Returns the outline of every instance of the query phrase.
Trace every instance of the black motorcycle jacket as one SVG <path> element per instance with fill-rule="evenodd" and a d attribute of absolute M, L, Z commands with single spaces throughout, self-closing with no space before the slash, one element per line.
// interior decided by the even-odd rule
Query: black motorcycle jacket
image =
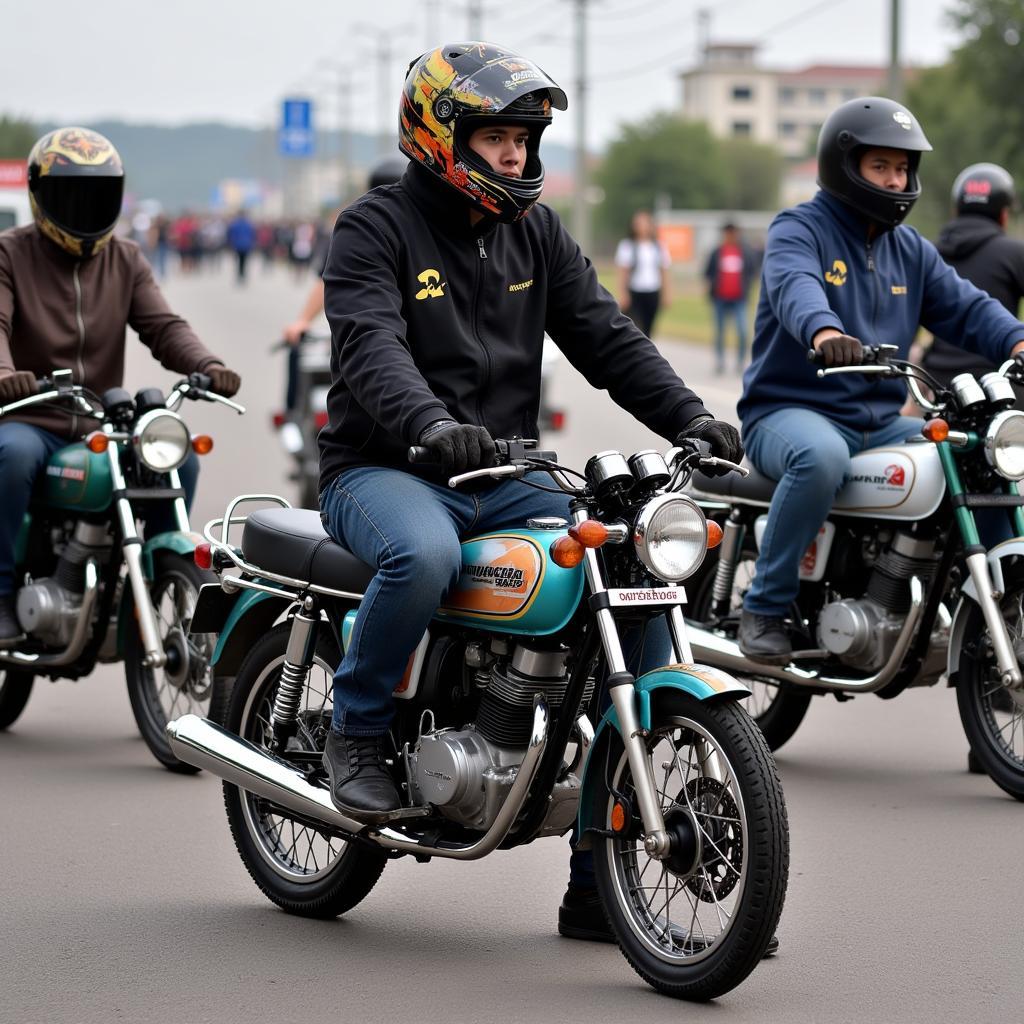
<path fill-rule="evenodd" d="M 344 469 L 360 465 L 385 465 L 437 479 L 437 470 L 409 465 L 405 453 L 428 424 L 443 418 L 486 427 L 494 437 L 537 437 L 543 338 L 545 331 L 594 387 L 606 389 L 616 402 L 657 433 L 669 439 L 706 409 L 651 343 L 621 311 L 555 213 L 539 203 L 523 221 L 508 225 L 486 220 L 471 228 L 466 203 L 414 163 L 399 183 L 372 191 L 345 209 L 336 223 L 325 273 L 325 310 L 332 330 L 332 384 L 328 398 L 329 422 L 320 433 L 321 491 Z"/>
<path fill-rule="evenodd" d="M 956 217 L 943 228 L 936 246 L 940 254 L 960 275 L 996 299 L 1016 317 L 1024 291 L 1024 242 L 1007 237 L 997 222 L 986 216 L 970 214 Z M 924 362 L 925 368 L 945 384 L 959 373 L 968 372 L 979 376 L 996 368 L 981 357 L 936 336 Z"/>

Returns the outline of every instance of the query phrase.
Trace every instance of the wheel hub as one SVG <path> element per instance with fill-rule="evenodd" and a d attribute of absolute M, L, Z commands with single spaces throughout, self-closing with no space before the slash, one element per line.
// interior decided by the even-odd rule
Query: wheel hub
<path fill-rule="evenodd" d="M 701 862 L 702 848 L 700 834 L 692 815 L 686 807 L 675 804 L 664 814 L 665 828 L 670 840 L 670 854 L 662 863 L 665 868 L 680 878 L 687 879 L 697 870 Z"/>

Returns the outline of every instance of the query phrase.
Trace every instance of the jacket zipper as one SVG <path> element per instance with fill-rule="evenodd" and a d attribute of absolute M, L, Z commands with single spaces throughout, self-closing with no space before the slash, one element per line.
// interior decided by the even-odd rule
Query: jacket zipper
<path fill-rule="evenodd" d="M 476 284 L 476 292 L 474 296 L 474 308 L 473 323 L 475 336 L 480 345 L 484 355 L 485 365 L 484 379 L 477 397 L 478 420 L 480 425 L 484 425 L 483 398 L 490 385 L 491 371 L 491 359 L 490 354 L 479 330 L 479 314 L 480 304 L 479 300 L 484 276 L 483 261 L 488 259 L 482 235 L 477 237 L 479 260 L 477 267 Z"/>
<path fill-rule="evenodd" d="M 76 320 L 79 337 L 78 349 L 76 355 L 76 364 L 78 371 L 78 379 L 75 383 L 83 386 L 85 382 L 85 374 L 83 360 L 83 353 L 85 341 L 85 328 L 82 310 L 82 291 L 79 274 L 81 264 L 76 262 L 73 269 L 73 279 L 76 301 Z M 74 435 L 78 434 L 78 418 L 77 414 L 72 417 L 72 428 Z"/>
<path fill-rule="evenodd" d="M 878 281 L 873 254 L 873 243 L 869 240 L 866 244 L 867 270 L 871 276 L 872 288 L 872 310 L 871 325 L 874 343 L 878 345 L 877 323 L 878 301 Z M 873 387 L 878 385 L 878 377 L 870 381 Z M 869 409 L 871 422 L 874 423 L 874 411 Z"/>

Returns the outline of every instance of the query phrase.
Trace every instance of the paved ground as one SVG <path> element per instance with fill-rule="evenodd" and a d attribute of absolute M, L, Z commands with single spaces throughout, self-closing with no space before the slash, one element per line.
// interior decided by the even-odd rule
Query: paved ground
<path fill-rule="evenodd" d="M 553 924 L 565 877 L 565 841 L 549 840 L 472 865 L 393 863 L 365 902 L 344 919 L 323 924 L 289 917 L 269 904 L 250 881 L 233 849 L 223 813 L 220 784 L 210 776 L 175 777 L 156 766 L 136 732 L 119 670 L 104 669 L 82 683 L 39 684 L 24 717 L 0 741 L 0 872 L 0 1023 L 98 1022 L 407 1021 L 580 1021 L 879 1022 L 1020 1021 L 1023 971 L 1020 865 L 1024 844 L 1024 810 L 987 780 L 964 772 L 966 749 L 950 691 L 911 692 L 894 701 L 815 702 L 801 731 L 778 757 L 790 814 L 793 860 L 779 954 L 714 1006 L 689 1006 L 658 997 L 638 979 L 615 948 L 559 940 Z M 257 274 L 248 289 L 237 289 L 225 278 L 173 279 L 167 292 L 208 341 L 245 375 L 246 418 L 204 405 L 190 418 L 217 438 L 204 473 L 196 523 L 221 512 L 228 497 L 242 490 L 281 489 L 284 466 L 267 418 L 282 389 L 279 364 L 266 354 L 278 327 L 298 309 L 304 287 L 281 274 Z M 578 463 L 600 449 L 653 447 L 654 439 L 561 366 L 554 382 L 554 397 L 570 406 L 570 426 L 557 445 L 564 459 Z M 711 377 L 705 351 L 668 343 L 662 349 L 720 416 L 733 408 L 737 381 Z M 134 387 L 170 379 L 134 344 L 128 382 Z"/>

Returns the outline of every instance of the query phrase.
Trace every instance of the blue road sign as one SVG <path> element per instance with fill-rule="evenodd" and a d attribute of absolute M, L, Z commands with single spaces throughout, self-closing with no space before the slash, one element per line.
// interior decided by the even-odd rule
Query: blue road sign
<path fill-rule="evenodd" d="M 313 155 L 315 139 L 312 114 L 312 101 L 304 98 L 287 98 L 282 101 L 281 121 L 279 132 L 279 151 L 281 155 L 291 157 L 308 157 Z"/>

